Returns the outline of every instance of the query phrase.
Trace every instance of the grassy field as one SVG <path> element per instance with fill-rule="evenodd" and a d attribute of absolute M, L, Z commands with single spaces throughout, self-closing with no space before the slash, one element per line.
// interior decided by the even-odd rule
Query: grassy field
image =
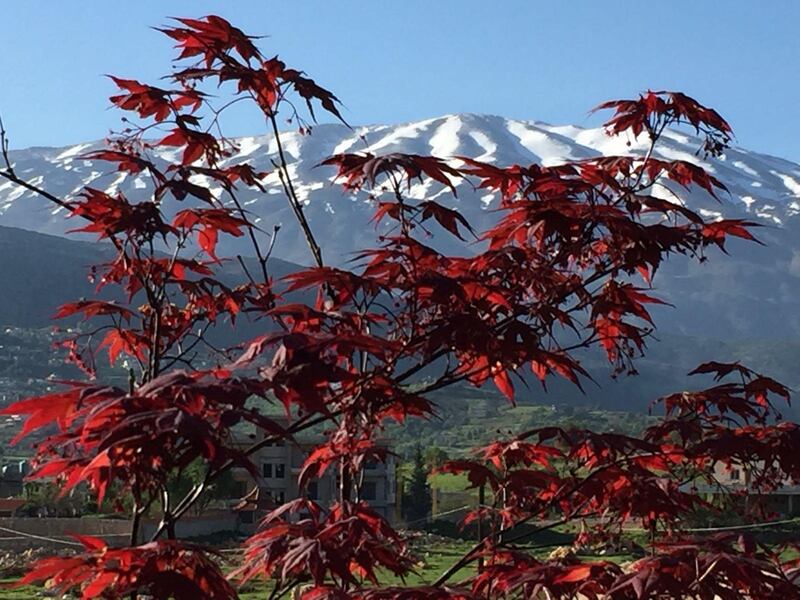
<path fill-rule="evenodd" d="M 443 538 L 435 536 L 412 542 L 413 553 L 419 560 L 416 570 L 403 581 L 399 578 L 390 574 L 381 577 L 381 583 L 385 585 L 402 585 L 413 586 L 431 584 L 472 546 L 474 542 L 461 540 Z M 0 600 L 28 600 L 42 597 L 48 593 L 39 587 L 10 588 L 15 579 L 1 579 L 0 584 Z M 266 582 L 258 580 L 248 583 L 239 590 L 239 600 L 265 600 L 268 596 L 271 588 Z M 451 581 L 463 580 L 474 574 L 474 565 L 457 572 Z M 629 555 L 616 557 L 608 556 L 603 558 L 619 561 L 630 560 Z M 553 547 L 547 547 L 533 553 L 545 557 Z"/>
<path fill-rule="evenodd" d="M 425 549 L 417 547 L 414 552 L 420 561 L 417 568 L 417 572 L 406 578 L 405 584 L 410 586 L 430 584 L 458 558 L 464 554 L 471 545 L 471 543 L 454 540 L 445 542 L 438 541 L 428 544 Z M 0 579 L 0 600 L 28 600 L 43 596 L 47 593 L 43 588 L 27 586 L 20 588 L 9 587 L 14 583 L 15 578 Z M 270 588 L 267 583 L 262 581 L 255 581 L 247 584 L 241 588 L 239 596 L 240 600 L 266 600 Z M 387 585 L 403 585 L 401 579 L 388 575 L 381 580 Z M 467 568 L 457 573 L 456 579 L 468 577 L 473 572 Z"/>
<path fill-rule="evenodd" d="M 33 587 L 10 588 L 10 585 L 14 583 L 15 579 L 2 579 L 0 582 L 0 599 L 5 600 L 29 600 L 36 597 L 41 594 L 41 589 Z"/>
<path fill-rule="evenodd" d="M 390 574 L 380 578 L 383 585 L 402 585 L 413 586 L 430 584 L 468 550 L 474 542 L 433 536 L 426 536 L 411 542 L 412 551 L 419 561 L 415 572 L 403 581 Z M 28 600 L 52 595 L 42 588 L 36 587 L 10 588 L 15 579 L 0 579 L 0 600 Z M 268 598 L 271 587 L 268 583 L 261 580 L 247 583 L 239 591 L 239 600 L 264 600 Z M 765 537 L 762 541 L 768 544 L 776 543 L 778 536 L 783 542 L 787 539 L 800 539 L 800 519 L 797 522 L 772 532 L 762 532 Z M 556 543 L 539 544 L 536 539 L 531 539 L 535 542 L 529 551 L 542 560 L 558 545 L 570 545 L 561 540 L 552 540 Z M 630 554 L 605 554 L 580 557 L 589 560 L 607 560 L 618 563 L 626 563 L 636 559 Z M 646 533 L 632 530 L 626 538 L 646 546 Z M 460 571 L 452 578 L 452 582 L 467 579 L 474 573 L 474 565 Z M 787 550 L 782 559 L 796 558 L 799 553 L 795 550 Z M 562 536 L 566 531 L 559 532 Z"/>

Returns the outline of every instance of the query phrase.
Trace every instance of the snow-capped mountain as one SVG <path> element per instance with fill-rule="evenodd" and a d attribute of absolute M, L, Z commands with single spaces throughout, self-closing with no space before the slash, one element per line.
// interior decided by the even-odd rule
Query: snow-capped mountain
<path fill-rule="evenodd" d="M 691 194 L 676 190 L 687 204 L 708 218 L 748 218 L 769 226 L 759 232 L 767 247 L 734 243 L 733 258 L 716 257 L 704 265 L 673 259 L 656 282 L 661 291 L 682 309 L 665 313 L 669 326 L 684 333 L 701 326 L 704 334 L 789 335 L 800 331 L 800 312 L 795 309 L 800 283 L 800 164 L 734 147 L 721 157 L 704 159 L 695 155 L 702 141 L 682 132 L 667 132 L 656 153 L 659 158 L 699 162 L 731 190 L 717 201 L 700 190 Z M 309 136 L 290 131 L 281 136 L 296 188 L 305 205 L 308 219 L 324 247 L 327 262 L 341 265 L 358 249 L 374 246 L 378 232 L 370 221 L 374 201 L 366 193 L 350 194 L 332 183 L 334 169 L 316 165 L 334 153 L 363 151 L 432 154 L 443 158 L 465 156 L 502 165 L 540 163 L 551 166 L 565 160 L 645 151 L 645 138 L 608 137 L 601 128 L 558 126 L 486 115 L 456 114 L 411 123 L 348 128 L 342 125 L 318 125 Z M 147 197 L 149 184 L 147 177 L 118 174 L 108 162 L 82 160 L 80 155 L 103 146 L 101 141 L 60 148 L 31 148 L 10 153 L 18 174 L 60 196 L 69 199 L 87 185 L 112 192 L 119 191 L 132 199 Z M 267 194 L 242 191 L 240 196 L 266 233 L 281 224 L 275 251 L 276 257 L 307 265 L 311 258 L 283 193 L 277 174 L 266 178 Z M 5 181 L 0 184 L 0 225 L 60 235 L 81 225 L 65 218 L 64 211 Z M 433 182 L 413 185 L 409 194 L 415 197 L 435 197 L 443 204 L 456 205 L 478 231 L 498 217 L 491 210 L 496 204 L 494 196 L 475 192 L 467 181 L 456 181 L 457 197 Z M 240 151 L 229 162 L 249 161 L 258 169 L 269 171 L 278 146 L 271 135 L 236 139 Z M 220 254 L 253 253 L 243 240 L 221 237 Z M 434 232 L 433 246 L 449 245 L 449 236 Z M 173 158 L 179 150 L 160 150 L 160 159 Z"/>
<path fill-rule="evenodd" d="M 485 115 L 462 114 L 397 125 L 378 125 L 350 129 L 342 125 L 318 125 L 309 136 L 290 131 L 281 136 L 296 186 L 315 231 L 326 242 L 326 258 L 333 263 L 343 263 L 352 251 L 375 244 L 376 231 L 368 222 L 372 212 L 371 201 L 365 193 L 353 195 L 332 184 L 333 168 L 315 166 L 334 153 L 365 151 L 377 153 L 403 152 L 434 155 L 445 158 L 461 155 L 502 165 L 540 163 L 547 165 L 599 155 L 623 154 L 645 150 L 645 136 L 636 140 L 625 136 L 607 137 L 601 128 L 585 129 L 573 126 L 552 126 L 532 121 L 520 121 Z M 800 165 L 738 148 L 729 149 L 721 159 L 702 160 L 694 154 L 702 143 L 695 137 L 671 131 L 664 138 L 657 154 L 662 158 L 699 162 L 728 186 L 731 193 L 719 202 L 701 192 L 686 200 L 706 217 L 746 215 L 772 225 L 780 225 L 800 212 Z M 81 160 L 80 155 L 102 147 L 102 141 L 61 148 L 31 148 L 10 153 L 18 172 L 62 198 L 76 195 L 86 185 L 112 192 L 120 191 L 132 199 L 147 195 L 149 183 L 146 176 L 128 176 L 114 172 L 107 162 Z M 248 209 L 256 215 L 265 232 L 280 223 L 282 227 L 275 254 L 298 264 L 310 261 L 308 251 L 298 235 L 276 174 L 267 178 L 267 194 L 241 192 Z M 0 224 L 60 235 L 77 225 L 65 219 L 61 210 L 9 183 L 0 183 Z M 489 211 L 494 199 L 492 195 L 476 194 L 466 181 L 457 181 L 458 199 L 433 182 L 412 186 L 411 196 L 438 195 L 440 202 L 457 204 L 471 223 L 479 228 L 493 218 Z M 240 152 L 228 162 L 251 161 L 258 169 L 270 171 L 277 149 L 272 135 L 236 139 Z M 222 252 L 234 250 L 235 239 L 222 240 Z M 172 158 L 181 150 L 163 150 L 155 157 Z"/>

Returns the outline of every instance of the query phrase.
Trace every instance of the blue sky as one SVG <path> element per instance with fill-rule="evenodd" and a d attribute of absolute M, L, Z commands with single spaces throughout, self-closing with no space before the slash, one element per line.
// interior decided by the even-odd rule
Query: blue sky
<path fill-rule="evenodd" d="M 223 15 L 249 33 L 270 36 L 262 41 L 265 54 L 276 54 L 332 90 L 344 101 L 346 118 L 353 123 L 399 122 L 458 112 L 480 112 L 555 123 L 596 124 L 599 120 L 586 114 L 593 105 L 610 98 L 627 97 L 649 87 L 681 90 L 718 109 L 733 125 L 739 145 L 800 161 L 800 2 L 793 0 L 763 2 L 730 0 L 674 0 L 664 3 L 631 1 L 417 1 L 242 1 L 230 2 L 141 0 L 129 3 L 90 0 L 23 2 L 4 2 L 0 34 L 0 111 L 12 136 L 12 146 L 63 145 L 102 137 L 119 123 L 119 113 L 108 108 L 107 96 L 114 91 L 104 72 L 149 81 L 169 72 L 170 40 L 149 27 L 166 23 L 167 16 Z M 261 133 L 260 121 L 243 112 L 227 124 L 228 135 Z"/>

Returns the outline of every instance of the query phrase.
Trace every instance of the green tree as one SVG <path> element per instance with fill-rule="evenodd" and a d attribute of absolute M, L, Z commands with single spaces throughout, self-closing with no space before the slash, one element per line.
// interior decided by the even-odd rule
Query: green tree
<path fill-rule="evenodd" d="M 85 489 L 81 487 L 72 490 L 66 495 L 61 495 L 61 487 L 51 482 L 25 482 L 23 489 L 23 497 L 26 501 L 21 512 L 27 516 L 36 517 L 73 517 L 95 512 L 97 507 L 87 494 Z"/>
<path fill-rule="evenodd" d="M 406 481 L 405 491 L 403 501 L 405 519 L 409 522 L 419 521 L 426 518 L 430 513 L 432 505 L 431 491 L 428 479 L 429 472 L 421 448 L 418 444 L 415 451 L 413 468 L 410 475 Z"/>
<path fill-rule="evenodd" d="M 435 445 L 428 447 L 424 453 L 424 461 L 428 470 L 431 471 L 443 465 L 450 458 L 446 451 Z"/>
<path fill-rule="evenodd" d="M 231 471 L 226 471 L 219 476 L 207 487 L 207 491 L 195 505 L 193 512 L 198 515 L 216 501 L 223 500 L 238 499 L 239 487 Z M 169 485 L 170 494 L 180 496 L 187 494 L 193 487 L 200 484 L 206 476 L 206 470 L 202 461 L 196 460 L 179 473 L 172 480 Z"/>

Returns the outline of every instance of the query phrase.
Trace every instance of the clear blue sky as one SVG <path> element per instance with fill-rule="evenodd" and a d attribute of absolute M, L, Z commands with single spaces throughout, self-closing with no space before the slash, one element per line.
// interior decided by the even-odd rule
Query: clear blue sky
<path fill-rule="evenodd" d="M 345 103 L 345 117 L 352 123 L 398 122 L 457 112 L 482 112 L 555 123 L 595 124 L 586 111 L 601 100 L 630 96 L 647 87 L 682 90 L 717 108 L 731 122 L 742 146 L 800 161 L 800 0 L 741 1 L 737 0 L 605 1 L 441 1 L 259 1 L 213 2 L 199 0 L 118 2 L 91 0 L 16 2 L 3 2 L 0 26 L 0 112 L 12 133 L 14 146 L 61 145 L 99 138 L 118 125 L 119 113 L 108 109 L 107 97 L 114 88 L 101 74 L 108 73 L 150 81 L 169 72 L 171 41 L 149 27 L 166 23 L 166 17 L 221 14 L 249 33 L 271 36 L 262 41 L 265 53 L 276 53 L 334 91 Z M 243 118 L 228 124 L 228 134 L 259 134 L 260 122 Z"/>

